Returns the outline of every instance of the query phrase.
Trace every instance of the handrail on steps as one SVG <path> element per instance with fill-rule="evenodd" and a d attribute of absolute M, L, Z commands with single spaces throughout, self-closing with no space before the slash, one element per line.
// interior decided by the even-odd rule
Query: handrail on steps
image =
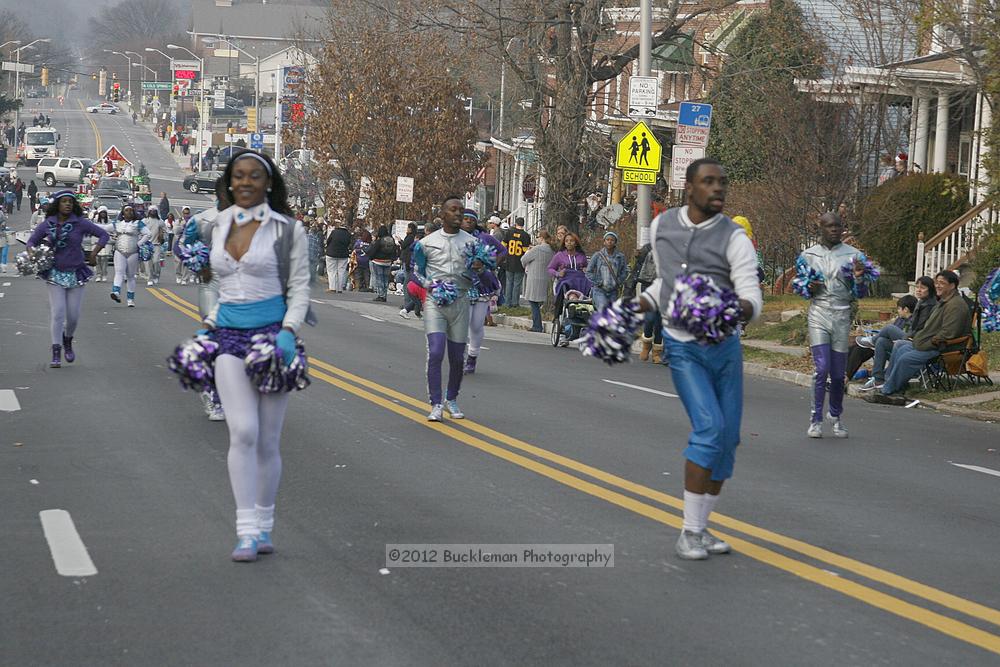
<path fill-rule="evenodd" d="M 924 247 L 925 251 L 930 249 L 938 245 L 955 231 L 964 226 L 971 220 L 977 217 L 983 212 L 997 203 L 997 199 L 988 197 L 933 236 L 928 240 L 924 242 Z"/>

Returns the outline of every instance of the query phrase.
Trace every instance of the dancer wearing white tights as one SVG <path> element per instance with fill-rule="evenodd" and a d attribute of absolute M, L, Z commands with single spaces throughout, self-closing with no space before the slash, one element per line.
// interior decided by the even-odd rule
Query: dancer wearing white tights
<path fill-rule="evenodd" d="M 502 287 L 493 270 L 487 269 L 476 273 L 473 289 L 470 294 L 470 314 L 468 338 L 468 351 L 463 368 L 464 375 L 475 374 L 478 359 L 485 334 L 485 324 L 490 312 L 490 305 L 494 296 L 502 291 Z M 462 229 L 482 242 L 495 248 L 497 266 L 502 265 L 508 253 L 505 245 L 486 231 L 480 228 L 477 211 L 471 209 L 465 209 L 463 214 Z"/>
<path fill-rule="evenodd" d="M 115 252 L 114 257 L 114 280 L 110 298 L 119 303 L 122 284 L 127 283 L 127 307 L 135 307 L 135 294 L 136 278 L 139 262 L 138 246 L 148 239 L 143 222 L 135 219 L 134 209 L 130 206 L 125 206 L 122 210 L 122 219 L 114 223 Z"/>
<path fill-rule="evenodd" d="M 82 210 L 72 191 L 66 190 L 53 194 L 44 220 L 35 227 L 26 245 L 30 248 L 44 242 L 54 249 L 54 262 L 52 268 L 38 274 L 49 283 L 50 312 L 51 316 L 50 328 L 52 348 L 52 360 L 49 367 L 60 368 L 64 351 L 67 363 L 72 363 L 76 358 L 72 343 L 79 320 L 85 284 L 94 274 L 86 263 L 94 264 L 97 253 L 110 241 L 108 233 L 84 217 Z M 86 258 L 83 249 L 83 239 L 85 235 L 96 236 L 99 243 Z"/>
<path fill-rule="evenodd" d="M 276 347 L 286 366 L 296 355 L 296 333 L 303 322 L 313 323 L 309 307 L 309 270 L 308 241 L 302 224 L 292 218 L 283 181 L 272 160 L 253 151 L 245 151 L 229 162 L 222 178 L 234 204 L 220 201 L 221 208 L 211 228 L 211 272 L 214 278 L 207 287 L 212 305 L 204 321 L 219 344 L 219 353 L 215 361 L 215 383 L 225 412 L 229 435 L 228 470 L 236 507 L 237 544 L 231 555 L 233 562 L 253 562 L 261 554 L 274 553 L 271 535 L 274 524 L 274 509 L 281 474 L 280 437 L 288 401 L 288 393 L 262 393 L 246 373 L 245 360 L 255 334 L 273 335 Z"/>

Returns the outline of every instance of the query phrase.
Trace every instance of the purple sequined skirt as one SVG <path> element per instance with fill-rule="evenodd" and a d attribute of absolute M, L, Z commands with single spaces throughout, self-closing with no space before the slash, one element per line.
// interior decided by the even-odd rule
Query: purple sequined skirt
<path fill-rule="evenodd" d="M 217 328 L 212 331 L 212 338 L 220 344 L 219 354 L 228 354 L 244 360 L 252 344 L 252 337 L 257 334 L 267 334 L 276 335 L 281 329 L 281 323 L 274 323 L 264 327 L 249 329 Z"/>
<path fill-rule="evenodd" d="M 50 284 L 62 287 L 68 289 L 84 286 L 94 275 L 93 271 L 87 266 L 83 266 L 76 269 L 67 271 L 63 271 L 53 268 L 38 274 L 38 276 Z"/>

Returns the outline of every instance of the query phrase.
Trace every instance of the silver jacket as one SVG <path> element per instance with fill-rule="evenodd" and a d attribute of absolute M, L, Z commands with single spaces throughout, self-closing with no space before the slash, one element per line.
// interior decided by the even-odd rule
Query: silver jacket
<path fill-rule="evenodd" d="M 824 277 L 824 287 L 816 294 L 812 296 L 811 303 L 813 307 L 834 310 L 849 309 L 856 298 L 851 286 L 842 276 L 842 268 L 864 255 L 859 250 L 849 245 L 841 243 L 831 248 L 827 248 L 819 243 L 803 251 L 801 255 L 807 264 L 821 273 Z"/>
<path fill-rule="evenodd" d="M 466 245 L 476 241 L 475 237 L 461 229 L 454 235 L 445 235 L 442 230 L 438 230 L 418 241 L 414 248 L 415 270 L 429 282 L 439 280 L 453 282 L 459 291 L 466 292 L 473 286 L 465 264 L 465 255 Z M 420 263 L 425 260 L 423 274 L 419 270 Z"/>
<path fill-rule="evenodd" d="M 142 221 L 136 220 L 130 221 L 118 220 L 113 223 L 113 235 L 115 250 L 127 256 L 138 252 L 138 245 L 149 238 L 145 231 L 145 226 Z"/>

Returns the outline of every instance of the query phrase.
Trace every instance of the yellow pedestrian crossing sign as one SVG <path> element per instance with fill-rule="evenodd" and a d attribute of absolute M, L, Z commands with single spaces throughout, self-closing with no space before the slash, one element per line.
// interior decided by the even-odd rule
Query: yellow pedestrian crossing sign
<path fill-rule="evenodd" d="M 618 142 L 616 153 L 616 168 L 621 169 L 660 172 L 662 153 L 662 147 L 650 129 L 645 123 L 640 121 Z"/>

